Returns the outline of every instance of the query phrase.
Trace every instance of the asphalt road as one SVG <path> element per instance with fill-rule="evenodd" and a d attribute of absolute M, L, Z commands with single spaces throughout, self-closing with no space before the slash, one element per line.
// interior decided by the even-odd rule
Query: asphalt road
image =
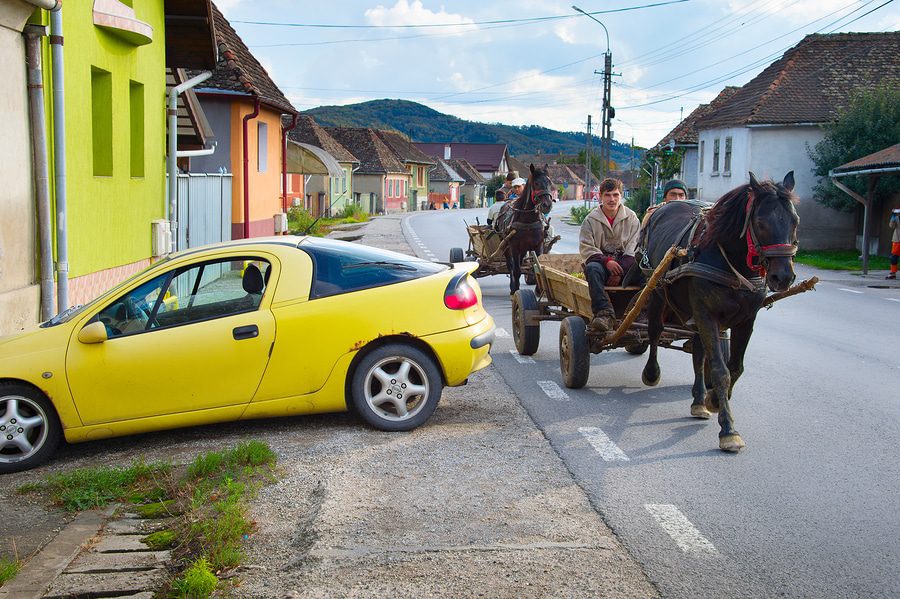
<path fill-rule="evenodd" d="M 639 375 L 646 359 L 620 350 L 592 356 L 590 381 L 583 390 L 565 389 L 558 369 L 558 323 L 542 322 L 540 351 L 530 360 L 517 355 L 510 336 L 500 337 L 493 352 L 496 367 L 587 493 L 594 506 L 665 597 L 896 597 L 900 586 L 900 521 L 895 510 L 900 501 L 900 467 L 896 458 L 900 432 L 900 404 L 897 400 L 900 360 L 895 349 L 900 308 L 900 288 L 876 289 L 850 280 L 823 280 L 816 292 L 789 299 L 760 314 L 733 400 L 737 427 L 748 445 L 738 456 L 717 450 L 718 423 L 689 418 L 691 363 L 687 353 L 660 351 L 663 378 L 658 388 L 643 387 Z M 485 209 L 416 214 L 404 222 L 406 237 L 420 256 L 446 261 L 451 246 L 467 247 L 467 236 L 462 221 L 484 220 Z M 486 306 L 501 328 L 511 332 L 507 277 L 480 278 Z M 554 252 L 577 252 L 577 228 L 559 222 L 573 203 L 559 203 L 554 210 L 554 225 L 563 238 Z M 798 266 L 798 279 L 814 271 Z"/>

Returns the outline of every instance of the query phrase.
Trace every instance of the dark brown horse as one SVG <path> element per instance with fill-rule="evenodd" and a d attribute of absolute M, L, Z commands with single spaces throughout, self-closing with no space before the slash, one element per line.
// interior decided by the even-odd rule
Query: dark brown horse
<path fill-rule="evenodd" d="M 720 450 L 737 453 L 745 444 L 735 427 L 730 404 L 732 389 L 743 371 L 743 360 L 757 314 L 766 296 L 766 286 L 775 292 L 787 289 L 794 280 L 793 257 L 797 250 L 797 229 L 799 219 L 795 210 L 794 179 L 791 171 L 780 185 L 770 181 L 759 182 L 750 172 L 750 183 L 732 190 L 717 201 L 704 217 L 697 205 L 687 202 L 670 202 L 653 213 L 644 232 L 643 245 L 651 266 L 658 264 L 671 245 L 690 248 L 688 258 L 674 262 L 662 285 L 653 292 L 647 307 L 650 354 L 641 377 L 645 385 L 656 385 L 661 377 L 656 350 L 665 321 L 696 327 L 692 350 L 695 376 L 691 416 L 708 419 L 711 412 L 718 412 Z M 726 356 L 720 341 L 720 332 L 731 329 L 730 357 Z M 710 390 L 704 388 L 704 362 L 708 362 Z"/>
<path fill-rule="evenodd" d="M 552 206 L 552 183 L 547 173 L 547 164 L 542 168 L 537 168 L 531 163 L 529 177 L 520 198 L 506 202 L 497 217 L 500 224 L 500 231 L 504 238 L 513 229 L 517 233 L 509 240 L 505 253 L 508 268 L 510 275 L 510 293 L 512 294 L 519 289 L 522 260 L 530 250 L 542 255 L 545 232 L 544 224 L 541 214 L 548 214 Z"/>

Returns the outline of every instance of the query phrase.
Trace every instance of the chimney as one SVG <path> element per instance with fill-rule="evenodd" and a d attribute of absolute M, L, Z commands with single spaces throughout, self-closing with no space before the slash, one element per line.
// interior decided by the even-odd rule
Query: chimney
<path fill-rule="evenodd" d="M 445 144 L 444 149 L 444 159 L 448 161 L 451 157 L 451 147 L 449 144 Z"/>

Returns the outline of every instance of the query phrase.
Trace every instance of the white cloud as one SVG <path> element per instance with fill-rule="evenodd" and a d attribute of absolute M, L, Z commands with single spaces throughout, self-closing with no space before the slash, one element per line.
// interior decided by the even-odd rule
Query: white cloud
<path fill-rule="evenodd" d="M 367 70 L 371 70 L 379 67 L 383 65 L 383 61 L 369 52 L 359 52 L 359 57 L 361 65 Z"/>
<path fill-rule="evenodd" d="M 460 14 L 446 12 L 443 6 L 437 12 L 427 9 L 420 0 L 415 0 L 411 3 L 407 0 L 398 0 L 393 7 L 387 8 L 381 5 L 366 10 L 364 14 L 368 22 L 373 25 L 386 26 L 458 24 L 458 27 L 451 27 L 431 28 L 429 32 L 445 34 L 458 34 L 478 28 L 471 19 Z"/>
<path fill-rule="evenodd" d="M 575 36 L 570 25 L 566 24 L 557 24 L 554 28 L 554 33 L 562 42 L 569 44 L 574 44 L 578 41 Z"/>
<path fill-rule="evenodd" d="M 217 0 L 215 3 L 216 5 L 224 14 L 241 4 L 245 0 Z"/>

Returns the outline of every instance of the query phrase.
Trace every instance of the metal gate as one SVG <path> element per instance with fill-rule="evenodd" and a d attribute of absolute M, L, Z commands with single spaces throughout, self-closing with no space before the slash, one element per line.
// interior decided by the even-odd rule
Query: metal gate
<path fill-rule="evenodd" d="M 177 175 L 178 215 L 178 232 L 177 249 L 181 250 L 231 240 L 232 222 L 232 174 L 212 174 L 190 173 Z"/>

